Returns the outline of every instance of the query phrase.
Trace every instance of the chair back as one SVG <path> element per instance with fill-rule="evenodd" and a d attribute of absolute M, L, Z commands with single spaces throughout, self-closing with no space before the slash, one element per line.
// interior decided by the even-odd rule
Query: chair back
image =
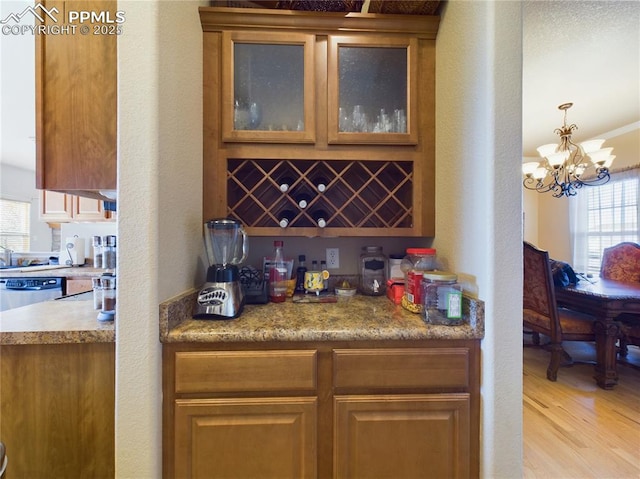
<path fill-rule="evenodd" d="M 600 277 L 603 278 L 631 282 L 640 282 L 640 245 L 632 242 L 623 242 L 616 245 L 604 249 L 603 254 L 600 271 Z"/>
<path fill-rule="evenodd" d="M 548 252 L 537 248 L 528 242 L 524 242 L 523 257 L 523 317 L 524 325 L 537 332 L 542 333 L 550 337 L 552 342 L 561 341 L 562 334 L 558 314 L 551 270 Z"/>

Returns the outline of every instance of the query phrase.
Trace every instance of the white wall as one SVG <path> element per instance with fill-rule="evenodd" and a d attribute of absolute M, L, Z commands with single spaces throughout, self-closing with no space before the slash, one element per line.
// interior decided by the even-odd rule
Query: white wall
<path fill-rule="evenodd" d="M 161 439 L 161 345 L 159 341 L 158 303 L 194 286 L 196 260 L 201 251 L 202 155 L 202 34 L 198 13 L 198 1 L 151 1 L 119 0 L 118 7 L 126 16 L 123 35 L 118 39 L 118 114 L 119 128 L 118 151 L 118 215 L 119 259 L 116 335 L 116 477 L 137 479 L 161 477 L 162 444 Z"/>
<path fill-rule="evenodd" d="M 118 223 L 120 266 L 116 328 L 116 472 L 118 478 L 155 478 L 161 476 L 161 346 L 158 339 L 158 303 L 195 285 L 199 277 L 193 260 L 201 254 L 201 94 L 202 35 L 195 2 L 119 0 L 119 8 L 126 12 L 125 34 L 119 38 L 119 216 Z M 520 95 L 521 18 L 519 2 L 456 2 L 448 2 L 438 39 L 437 95 L 438 133 L 437 248 L 451 260 L 453 268 L 477 276 L 481 296 L 487 307 L 486 337 L 483 342 L 482 467 L 484 477 L 522 477 L 521 430 L 521 221 L 520 176 L 521 140 L 514 131 L 520 131 Z"/>
<path fill-rule="evenodd" d="M 521 340 L 522 318 L 522 215 L 520 181 L 521 135 L 521 4 L 517 2 L 447 2 L 437 40 L 437 132 L 436 205 L 437 217 L 435 246 L 439 252 L 455 260 L 452 269 L 476 276 L 480 298 L 485 301 L 486 311 L 485 338 L 482 343 L 482 407 L 481 472 L 483 477 L 500 478 L 522 477 L 522 351 Z"/>

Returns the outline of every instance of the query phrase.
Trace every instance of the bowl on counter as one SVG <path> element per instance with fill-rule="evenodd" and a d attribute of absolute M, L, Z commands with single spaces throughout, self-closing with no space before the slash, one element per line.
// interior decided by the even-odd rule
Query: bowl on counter
<path fill-rule="evenodd" d="M 357 289 L 356 287 L 350 287 L 336 286 L 335 289 L 335 293 L 339 300 L 347 300 L 354 296 L 355 296 Z"/>

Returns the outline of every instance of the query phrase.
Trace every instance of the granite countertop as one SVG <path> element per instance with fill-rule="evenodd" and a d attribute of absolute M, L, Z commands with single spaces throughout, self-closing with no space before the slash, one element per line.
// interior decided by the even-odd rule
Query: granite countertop
<path fill-rule="evenodd" d="M 72 267 L 60 266 L 47 265 L 43 266 L 17 268 L 0 269 L 0 277 L 4 278 L 23 277 L 70 277 L 77 278 L 82 277 L 93 278 L 101 275 L 107 270 L 91 267 L 93 266 L 84 266 Z"/>
<path fill-rule="evenodd" d="M 391 302 L 386 296 L 374 297 L 357 295 L 348 301 L 326 304 L 305 304 L 293 303 L 290 298 L 284 303 L 270 303 L 262 305 L 246 305 L 241 315 L 237 319 L 219 320 L 191 319 L 198 291 L 191 290 L 160 304 L 160 340 L 164 343 L 191 342 L 195 343 L 224 342 L 380 340 L 457 339 L 481 339 L 484 335 L 484 305 L 483 301 L 467 298 L 463 301 L 468 322 L 459 326 L 427 325 L 419 314 L 414 314 Z"/>
<path fill-rule="evenodd" d="M 5 311 L 0 314 L 0 345 L 17 344 L 51 344 L 74 343 L 115 342 L 115 331 L 114 322 L 105 322 L 97 320 L 98 311 L 93 309 L 93 299 L 72 301 L 60 300 L 51 300 Z"/>

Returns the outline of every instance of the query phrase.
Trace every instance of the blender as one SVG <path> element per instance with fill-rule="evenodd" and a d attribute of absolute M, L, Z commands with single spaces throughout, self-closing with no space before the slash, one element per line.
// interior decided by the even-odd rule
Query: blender
<path fill-rule="evenodd" d="M 229 319 L 238 317 L 241 313 L 244 305 L 244 297 L 238 267 L 246 258 L 248 249 L 248 240 L 245 230 L 239 221 L 229 218 L 208 220 L 204 225 L 204 240 L 209 263 L 206 282 L 198 295 L 196 309 L 193 317 L 203 319 L 212 318 Z"/>

